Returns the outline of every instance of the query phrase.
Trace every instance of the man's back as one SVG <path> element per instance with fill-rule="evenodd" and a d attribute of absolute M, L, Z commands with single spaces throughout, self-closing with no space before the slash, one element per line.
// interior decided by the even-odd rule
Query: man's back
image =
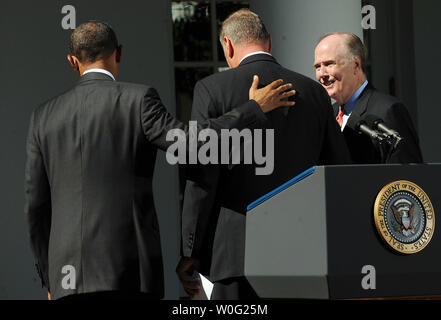
<path fill-rule="evenodd" d="M 267 114 L 268 120 L 264 129 L 274 129 L 274 171 L 269 175 L 256 175 L 255 165 L 216 166 L 209 166 L 200 168 L 198 177 L 188 182 L 184 206 L 183 219 L 184 255 L 211 259 L 210 278 L 215 281 L 231 277 L 243 276 L 244 239 L 246 206 L 258 198 L 292 178 L 301 172 L 316 164 L 328 164 L 345 163 L 350 160 L 343 138 L 335 121 L 329 97 L 324 89 L 317 83 L 299 74 L 283 68 L 271 56 L 264 54 L 256 54 L 247 58 L 236 68 L 205 78 L 196 85 L 193 106 L 193 119 L 200 120 L 230 111 L 228 106 L 237 104 L 246 99 L 243 90 L 254 74 L 259 74 L 262 83 L 268 83 L 280 77 L 294 84 L 296 105 L 291 108 L 281 108 Z M 204 223 L 209 213 L 211 221 Z M 212 228 L 210 235 L 204 228 Z M 195 220 L 200 221 L 196 224 L 187 223 Z M 265 137 L 263 141 L 265 151 Z M 187 238 L 192 239 L 189 244 Z"/>
<path fill-rule="evenodd" d="M 272 56 L 260 54 L 246 58 L 237 68 L 217 74 L 202 81 L 210 89 L 210 94 L 218 111 L 223 112 L 229 111 L 228 107 L 247 98 L 243 91 L 254 74 L 259 74 L 262 84 L 271 82 L 279 77 L 294 84 L 296 105 L 292 108 L 281 108 L 267 114 L 268 121 L 265 129 L 274 129 L 274 171 L 269 175 L 255 175 L 255 165 L 238 165 L 224 172 L 228 175 L 221 178 L 228 185 L 222 185 L 223 203 L 233 202 L 234 207 L 240 202 L 240 207 L 231 208 L 243 212 L 248 204 L 315 164 L 322 163 L 328 159 L 327 163 L 338 163 L 338 156 L 332 159 L 330 155 L 335 155 L 338 150 L 332 152 L 322 151 L 327 135 L 329 115 L 333 112 L 326 92 L 314 81 L 300 74 L 287 69 L 278 64 Z M 336 125 L 329 125 L 336 128 L 330 135 L 338 149 L 340 140 Z M 265 134 L 262 140 L 265 146 Z"/>
<path fill-rule="evenodd" d="M 158 226 L 152 195 L 152 177 L 157 149 L 146 140 L 141 123 L 141 106 L 149 87 L 115 82 L 106 75 L 99 73 L 90 73 L 83 76 L 78 84 L 72 89 L 36 109 L 31 122 L 30 138 L 28 144 L 28 154 L 32 156 L 32 151 L 38 145 L 48 179 L 32 177 L 36 168 L 27 168 L 26 179 L 35 183 L 27 188 L 45 190 L 44 183 L 49 185 L 50 195 L 36 194 L 42 199 L 50 197 L 51 213 L 48 259 L 49 279 L 52 296 L 56 298 L 75 293 L 117 290 L 140 291 L 159 297 L 163 296 L 163 283 L 161 251 Z M 75 271 L 74 286 L 62 285 L 66 266 L 72 266 Z M 30 198 L 26 206 L 34 206 L 41 200 Z M 44 224 L 39 218 L 34 215 L 31 219 L 36 224 Z"/>

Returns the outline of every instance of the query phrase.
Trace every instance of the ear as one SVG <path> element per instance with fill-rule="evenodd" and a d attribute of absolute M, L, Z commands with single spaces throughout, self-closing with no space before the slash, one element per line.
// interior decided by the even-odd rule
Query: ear
<path fill-rule="evenodd" d="M 115 58 L 117 63 L 121 63 L 122 59 L 122 50 L 123 46 L 121 45 L 119 45 L 116 50 L 116 54 Z"/>
<path fill-rule="evenodd" d="M 70 64 L 75 71 L 79 71 L 79 62 L 77 58 L 76 57 L 69 54 L 68 53 L 67 58 Z"/>
<path fill-rule="evenodd" d="M 271 53 L 272 51 L 272 38 L 270 34 L 268 44 L 268 53 Z"/>
<path fill-rule="evenodd" d="M 226 37 L 224 38 L 224 42 L 226 38 L 227 43 L 226 44 L 227 54 L 230 59 L 232 59 L 234 55 L 234 47 L 230 39 Z"/>
<path fill-rule="evenodd" d="M 224 37 L 225 55 L 226 58 L 232 59 L 234 55 L 234 48 L 233 44 L 230 39 L 231 38 L 225 37 Z"/>
<path fill-rule="evenodd" d="M 228 38 L 224 36 L 222 40 L 222 43 L 221 43 L 225 53 L 226 53 L 226 52 L 228 45 Z"/>
<path fill-rule="evenodd" d="M 362 66 L 361 59 L 359 56 L 355 56 L 353 61 L 354 61 L 355 70 L 362 70 Z"/>

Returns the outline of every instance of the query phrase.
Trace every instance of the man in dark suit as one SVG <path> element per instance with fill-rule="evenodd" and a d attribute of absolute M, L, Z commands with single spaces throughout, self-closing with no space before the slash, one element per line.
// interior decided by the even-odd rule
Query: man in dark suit
<path fill-rule="evenodd" d="M 163 294 L 163 272 L 159 230 L 152 194 L 152 179 L 157 149 L 166 150 L 174 141 L 167 141 L 166 135 L 169 130 L 178 128 L 188 133 L 187 127 L 168 113 L 154 88 L 143 85 L 115 82 L 121 55 L 121 49 L 114 32 L 106 23 L 89 22 L 79 26 L 71 35 L 69 62 L 81 76 L 79 82 L 71 89 L 36 108 L 32 114 L 27 142 L 27 158 L 25 174 L 25 210 L 32 247 L 43 286 L 47 287 L 53 298 L 76 297 L 81 293 L 85 297 L 128 297 L 161 298 Z M 240 128 L 257 124 L 266 118 L 263 113 L 269 111 L 277 105 L 287 106 L 293 103 L 280 100 L 294 93 L 285 91 L 288 86 L 277 87 L 280 81 L 258 91 L 255 81 L 249 95 L 256 100 L 245 101 L 240 107 L 220 118 L 199 123 L 201 127 L 209 127 L 218 131 L 222 128 Z"/>
<path fill-rule="evenodd" d="M 199 293 L 198 276 L 192 276 L 194 269 L 207 276 L 214 284 L 212 299 L 252 299 L 258 297 L 244 277 L 245 217 L 247 205 L 312 166 L 319 164 L 337 164 L 349 162 L 349 155 L 344 140 L 334 119 L 329 97 L 324 89 L 316 82 L 302 75 L 282 67 L 271 54 L 271 38 L 258 15 L 248 10 L 243 9 L 234 13 L 223 22 L 220 38 L 230 70 L 212 75 L 198 82 L 195 87 L 192 114 L 193 119 L 200 121 L 221 115 L 230 110 L 229 106 L 245 102 L 247 98 L 243 91 L 254 73 L 258 73 L 262 81 L 268 83 L 280 77 L 292 82 L 296 91 L 295 101 L 296 105 L 292 108 L 281 108 L 267 114 L 268 120 L 261 129 L 274 130 L 274 165 L 272 173 L 268 175 L 256 175 L 256 164 L 240 164 L 233 166 L 210 165 L 200 166 L 187 181 L 184 200 L 182 220 L 182 231 L 183 257 L 177 269 L 185 290 L 191 297 Z"/>
<path fill-rule="evenodd" d="M 334 114 L 344 135 L 354 163 L 361 164 L 388 163 L 419 163 L 423 161 L 418 141 L 418 137 L 411 118 L 405 106 L 398 99 L 375 90 L 368 82 L 365 75 L 366 55 L 364 45 L 356 35 L 340 32 L 325 35 L 319 42 L 315 50 L 315 60 L 314 64 L 317 79 L 327 91 L 330 97 L 336 100 L 334 107 Z M 403 139 L 395 149 L 384 144 L 382 145 L 372 140 L 369 136 L 359 134 L 351 123 L 350 118 L 352 114 L 357 118 L 357 122 L 364 119 L 368 125 L 375 119 L 381 119 L 386 125 L 400 134 Z"/>

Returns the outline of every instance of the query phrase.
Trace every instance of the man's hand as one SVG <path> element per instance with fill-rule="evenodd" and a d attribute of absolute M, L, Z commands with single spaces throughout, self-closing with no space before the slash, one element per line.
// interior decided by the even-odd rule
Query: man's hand
<path fill-rule="evenodd" d="M 182 257 L 176 269 L 176 271 L 186 293 L 192 298 L 200 292 L 201 288 L 201 282 L 200 277 L 194 275 L 196 268 L 198 264 L 198 260 L 186 257 Z"/>
<path fill-rule="evenodd" d="M 48 294 L 48 300 L 51 300 L 51 295 L 49 291 Z"/>
<path fill-rule="evenodd" d="M 256 74 L 253 79 L 252 85 L 249 91 L 249 99 L 254 100 L 259 104 L 263 112 L 268 112 L 273 110 L 279 107 L 286 106 L 292 106 L 296 103 L 292 101 L 281 100 L 292 96 L 296 94 L 295 90 L 286 91 L 292 88 L 292 84 L 288 84 L 282 85 L 283 81 L 280 79 L 275 81 L 263 88 L 258 89 L 259 78 Z"/>

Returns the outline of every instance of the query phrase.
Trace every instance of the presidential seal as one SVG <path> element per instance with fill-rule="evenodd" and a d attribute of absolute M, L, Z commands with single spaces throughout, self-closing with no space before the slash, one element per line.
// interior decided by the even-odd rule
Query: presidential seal
<path fill-rule="evenodd" d="M 401 180 L 390 183 L 382 188 L 376 198 L 374 208 L 374 218 L 376 227 L 381 237 L 393 250 L 406 254 L 412 254 L 420 251 L 428 245 L 434 232 L 435 224 L 435 213 L 431 201 L 425 192 L 417 184 L 407 181 Z"/>

